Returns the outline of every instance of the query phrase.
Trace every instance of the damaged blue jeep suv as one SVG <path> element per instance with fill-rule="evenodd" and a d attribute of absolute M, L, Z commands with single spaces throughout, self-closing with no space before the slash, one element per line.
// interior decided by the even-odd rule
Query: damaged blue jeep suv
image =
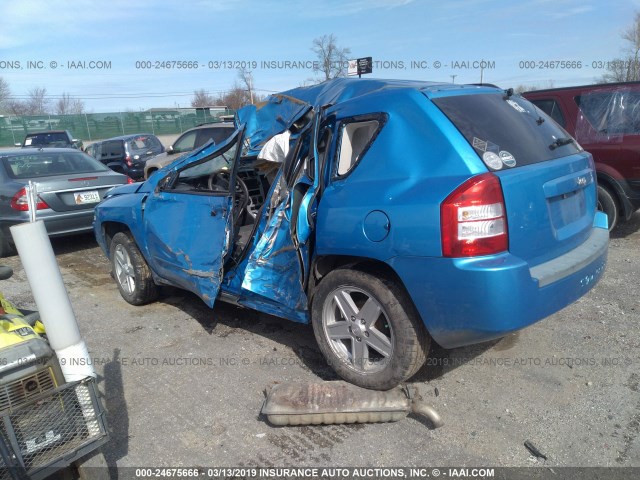
<path fill-rule="evenodd" d="M 602 276 L 607 259 L 608 235 L 606 216 L 596 210 L 596 180 L 592 157 L 552 120 L 524 98 L 494 87 L 360 79 L 339 79 L 274 95 L 260 105 L 241 108 L 236 117 L 237 130 L 224 143 L 204 145 L 153 174 L 146 182 L 116 188 L 97 206 L 94 228 L 99 243 L 111 262 L 118 287 L 125 300 L 137 306 L 155 300 L 159 285 L 173 285 L 193 292 L 212 308 L 217 299 L 311 325 L 320 348 L 330 365 L 346 380 L 367 388 L 388 389 L 409 378 L 423 365 L 432 339 L 446 349 L 495 339 L 549 316 L 586 294 Z M 286 132 L 283 161 L 266 170 L 260 152 L 266 143 Z"/>

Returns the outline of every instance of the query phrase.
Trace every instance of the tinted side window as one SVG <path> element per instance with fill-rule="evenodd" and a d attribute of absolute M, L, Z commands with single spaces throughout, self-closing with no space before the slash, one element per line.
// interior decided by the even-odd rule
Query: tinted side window
<path fill-rule="evenodd" d="M 234 132 L 234 128 L 204 128 L 199 130 L 198 131 L 197 140 L 196 140 L 194 148 L 197 148 L 205 144 L 212 139 L 215 145 L 221 143 L 225 140 Z"/>
<path fill-rule="evenodd" d="M 509 167 L 528 165 L 566 156 L 582 150 L 574 143 L 568 133 L 552 120 L 541 110 L 535 107 L 532 103 L 520 96 L 508 96 L 501 93 L 494 94 L 472 94 L 437 98 L 433 101 L 458 129 L 488 167 L 493 170 Z"/>
<path fill-rule="evenodd" d="M 101 159 L 109 159 L 124 156 L 124 149 L 122 141 L 111 141 L 109 142 L 103 142 L 101 150 Z"/>
<path fill-rule="evenodd" d="M 566 125 L 564 117 L 560 108 L 558 104 L 555 100 L 549 99 L 544 99 L 540 100 L 533 100 L 532 103 L 542 110 L 560 125 L 564 128 Z"/>
<path fill-rule="evenodd" d="M 93 144 L 87 147 L 85 151 L 86 153 L 94 158 L 100 159 L 100 145 L 99 143 L 97 144 Z"/>
<path fill-rule="evenodd" d="M 234 129 L 232 128 L 216 128 L 211 131 L 211 136 L 216 144 L 220 143 L 227 139 L 234 131 Z"/>
<path fill-rule="evenodd" d="M 185 152 L 193 150 L 195 148 L 195 144 L 197 132 L 196 131 L 192 131 L 184 134 L 177 140 L 173 146 L 173 150 L 177 153 L 181 152 Z"/>

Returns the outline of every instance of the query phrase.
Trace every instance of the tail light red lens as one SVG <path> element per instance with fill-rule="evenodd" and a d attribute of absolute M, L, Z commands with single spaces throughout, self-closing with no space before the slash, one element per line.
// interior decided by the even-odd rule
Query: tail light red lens
<path fill-rule="evenodd" d="M 28 211 L 28 203 L 27 199 L 26 188 L 21 188 L 13 197 L 10 203 L 11 208 L 15 210 L 22 211 Z M 36 210 L 46 209 L 51 208 L 38 196 L 38 201 L 36 205 Z"/>
<path fill-rule="evenodd" d="M 127 184 L 133 184 L 137 182 L 130 177 L 127 177 Z"/>
<path fill-rule="evenodd" d="M 495 254 L 508 250 L 508 235 L 507 222 L 504 198 L 499 179 L 493 173 L 487 173 L 471 178 L 461 185 L 445 199 L 441 206 L 441 223 L 442 249 L 444 257 L 468 257 Z"/>

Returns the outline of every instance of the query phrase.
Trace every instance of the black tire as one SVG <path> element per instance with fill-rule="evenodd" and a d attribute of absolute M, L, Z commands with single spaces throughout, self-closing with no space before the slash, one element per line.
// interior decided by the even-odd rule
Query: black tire
<path fill-rule="evenodd" d="M 16 255 L 16 250 L 8 236 L 10 233 L 0 230 L 0 258 L 5 257 Z"/>
<path fill-rule="evenodd" d="M 351 383 L 368 389 L 389 390 L 414 375 L 425 362 L 430 343 L 430 338 L 419 316 L 407 294 L 393 281 L 361 271 L 342 268 L 331 272 L 324 277 L 316 288 L 312 304 L 312 322 L 315 336 L 321 350 L 328 362 L 340 377 Z M 343 307 L 337 304 L 338 295 L 343 301 Z M 352 318 L 346 318 L 345 309 Z"/>
<path fill-rule="evenodd" d="M 110 255 L 114 279 L 123 298 L 129 303 L 133 305 L 143 305 L 153 301 L 158 297 L 158 287 L 154 282 L 149 268 L 146 262 L 135 243 L 129 234 L 124 232 L 120 232 L 114 235 L 110 245 Z"/>
<path fill-rule="evenodd" d="M 609 232 L 617 225 L 619 217 L 619 208 L 616 199 L 609 189 L 603 186 L 599 185 L 597 189 L 598 198 L 597 209 L 608 215 L 609 221 Z"/>

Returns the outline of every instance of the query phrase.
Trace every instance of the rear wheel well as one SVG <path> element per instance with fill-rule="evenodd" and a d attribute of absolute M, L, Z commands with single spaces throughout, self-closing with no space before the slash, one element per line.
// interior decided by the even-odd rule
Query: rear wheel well
<path fill-rule="evenodd" d="M 394 282 L 402 291 L 406 300 L 411 306 L 420 319 L 422 319 L 416 307 L 403 282 L 396 272 L 386 263 L 375 259 L 353 256 L 331 255 L 317 257 L 314 261 L 311 272 L 307 292 L 310 305 L 316 287 L 320 282 L 323 277 L 333 270 L 346 267 L 354 270 L 358 270 L 376 276 L 385 278 Z M 422 323 L 424 327 L 424 321 Z"/>
<path fill-rule="evenodd" d="M 316 283 L 323 277 L 331 271 L 341 267 L 348 266 L 351 268 L 373 274 L 379 274 L 398 282 L 402 286 L 402 282 L 396 272 L 387 264 L 381 261 L 373 259 L 353 256 L 332 255 L 318 257 L 314 260 L 312 275 Z"/>
<path fill-rule="evenodd" d="M 597 176 L 598 185 L 606 189 L 611 194 L 617 205 L 617 206 L 621 211 L 619 217 L 623 219 L 628 219 L 633 212 L 629 207 L 628 203 L 620 185 L 613 179 L 607 175 L 605 175 L 598 173 Z"/>
<path fill-rule="evenodd" d="M 109 251 L 112 239 L 116 234 L 121 232 L 130 233 L 130 229 L 126 224 L 115 222 L 104 222 L 102 227 L 104 234 L 106 244 L 107 252 Z"/>

